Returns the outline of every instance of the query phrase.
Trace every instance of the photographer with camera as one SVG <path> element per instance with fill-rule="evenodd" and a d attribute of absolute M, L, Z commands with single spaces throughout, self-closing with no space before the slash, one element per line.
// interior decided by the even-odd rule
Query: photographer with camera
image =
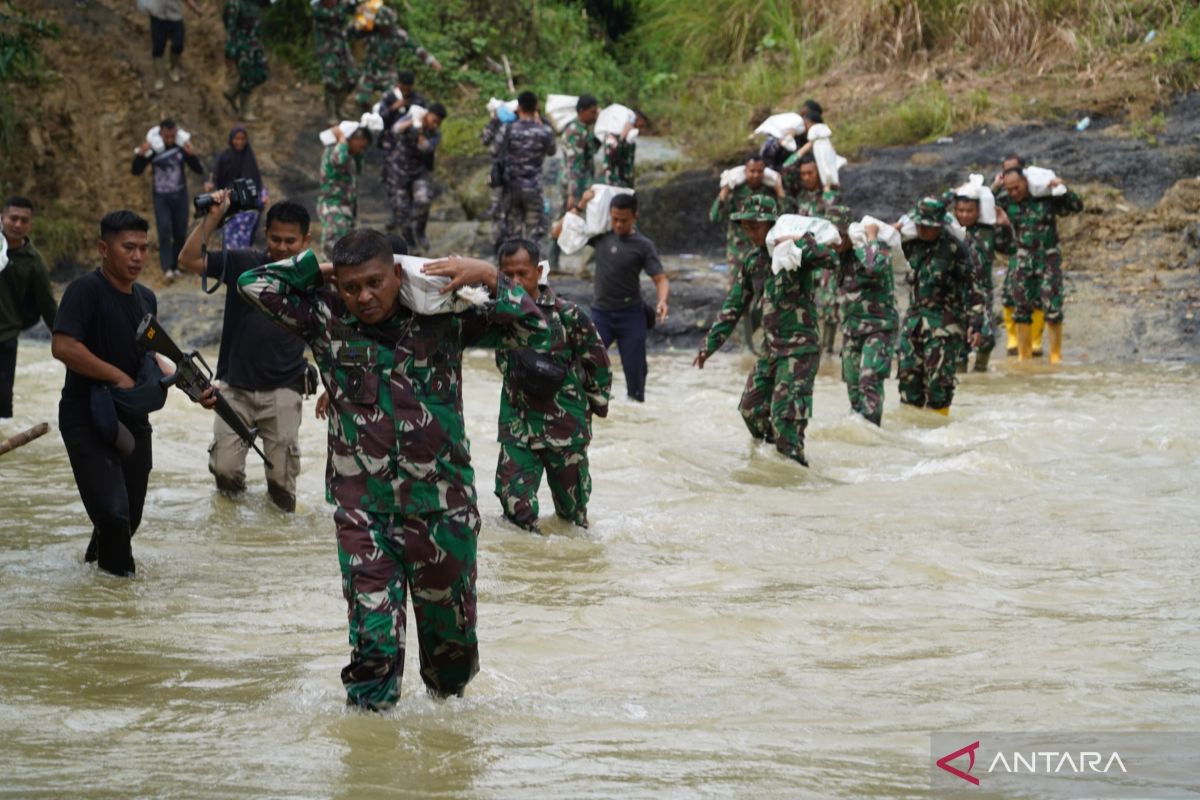
<path fill-rule="evenodd" d="M 178 142 L 179 128 L 172 119 L 167 118 L 149 132 L 145 141 L 135 149 L 131 169 L 133 175 L 140 176 L 149 165 L 153 174 L 153 197 L 160 262 L 164 277 L 169 284 L 177 277 L 177 258 L 187 232 L 188 216 L 188 194 L 184 166 L 201 175 L 205 172 L 203 165 L 192 149 L 190 141 Z"/>
<path fill-rule="evenodd" d="M 251 181 L 257 189 L 257 203 L 254 209 L 241 211 L 228 220 L 224 226 L 224 248 L 229 249 L 245 249 L 252 246 L 261 211 L 267 200 L 267 191 L 264 185 L 255 154 L 251 146 L 247 129 L 239 124 L 233 127 L 228 137 L 229 147 L 214 160 L 209 180 L 205 185 L 205 192 L 232 188 L 237 181 Z"/>
<path fill-rule="evenodd" d="M 252 429 L 256 427 L 270 464 L 266 469 L 268 493 L 275 505 L 289 513 L 296 509 L 295 487 L 300 468 L 298 432 L 302 416 L 302 397 L 316 389 L 309 381 L 303 340 L 276 325 L 253 308 L 236 290 L 238 278 L 252 269 L 296 256 L 309 247 L 310 216 L 305 208 L 288 200 L 272 205 L 266 215 L 266 250 L 230 249 L 211 253 L 205 248 L 209 238 L 224 221 L 258 200 L 253 183 L 234 181 L 234 188 L 196 197 L 197 210 L 206 212 L 184 245 L 179 262 L 187 271 L 216 279 L 227 286 L 221 339 L 215 376 L 221 387 L 221 394 Z M 219 415 L 214 421 L 214 439 L 210 449 L 209 468 L 220 491 L 237 496 L 245 490 L 245 463 L 249 446 Z"/>

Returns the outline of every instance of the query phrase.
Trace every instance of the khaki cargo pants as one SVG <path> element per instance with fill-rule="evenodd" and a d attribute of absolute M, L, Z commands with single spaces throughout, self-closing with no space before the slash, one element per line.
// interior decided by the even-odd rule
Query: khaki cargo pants
<path fill-rule="evenodd" d="M 290 512 L 295 510 L 295 487 L 300 468 L 298 433 L 302 417 L 302 395 L 291 388 L 255 391 L 226 386 L 220 391 L 232 407 L 251 428 L 257 428 L 263 450 L 274 466 L 266 471 L 268 492 L 272 500 L 279 508 Z M 250 447 L 217 415 L 214 425 L 214 439 L 210 447 L 209 470 L 214 475 L 219 490 L 236 494 L 245 491 L 245 463 Z"/>

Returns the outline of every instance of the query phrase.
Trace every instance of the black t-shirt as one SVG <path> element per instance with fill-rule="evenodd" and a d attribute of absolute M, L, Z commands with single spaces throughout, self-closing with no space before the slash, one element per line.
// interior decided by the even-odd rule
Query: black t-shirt
<path fill-rule="evenodd" d="M 266 252 L 250 250 L 229 250 L 208 254 L 206 268 L 209 277 L 220 278 L 226 285 L 223 325 L 215 377 L 234 387 L 249 390 L 271 390 L 297 384 L 304 370 L 304 341 L 275 324 L 245 300 L 238 291 L 237 282 L 242 273 L 270 262 Z"/>
<path fill-rule="evenodd" d="M 150 289 L 135 283 L 130 294 L 121 293 L 98 269 L 75 280 L 67 287 L 60 301 L 53 328 L 54 333 L 62 333 L 78 340 L 95 356 L 117 367 L 136 380 L 146 351 L 136 344 L 136 331 L 145 314 L 157 314 L 157 298 Z M 63 388 L 63 399 L 88 399 L 92 386 L 98 382 L 68 369 Z"/>
<path fill-rule="evenodd" d="M 652 241 L 637 231 L 627 236 L 619 236 L 611 232 L 593 238 L 590 242 L 595 250 L 595 264 L 593 305 L 597 308 L 608 311 L 626 308 L 641 302 L 640 275 L 643 271 L 651 277 L 664 273 L 663 267 Z"/>

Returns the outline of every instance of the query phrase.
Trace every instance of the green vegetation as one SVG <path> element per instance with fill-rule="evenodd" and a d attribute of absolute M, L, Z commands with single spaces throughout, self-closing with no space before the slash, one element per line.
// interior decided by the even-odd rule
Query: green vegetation
<path fill-rule="evenodd" d="M 39 62 L 40 52 L 40 39 L 58 39 L 59 33 L 57 26 L 43 19 L 36 18 L 16 9 L 11 0 L 5 0 L 0 9 L 0 84 L 18 78 L 40 78 Z"/>

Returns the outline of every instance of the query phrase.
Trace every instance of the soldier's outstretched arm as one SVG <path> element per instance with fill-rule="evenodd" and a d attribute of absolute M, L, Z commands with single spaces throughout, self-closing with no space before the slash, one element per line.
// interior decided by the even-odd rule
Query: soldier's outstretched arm
<path fill-rule="evenodd" d="M 1052 202 L 1057 216 L 1065 216 L 1083 211 L 1084 205 L 1082 200 L 1078 193 L 1074 191 L 1069 191 L 1065 194 L 1060 196 L 1052 196 Z"/>
<path fill-rule="evenodd" d="M 731 334 L 753 297 L 753 287 L 744 267 L 739 266 L 733 283 L 707 336 L 701 352 L 706 356 L 718 351 Z"/>
<path fill-rule="evenodd" d="M 238 290 L 247 301 L 278 324 L 308 341 L 321 335 L 325 328 L 328 316 L 318 294 L 324 282 L 318 258 L 309 250 L 293 259 L 275 264 L 267 264 L 247 271 L 238 279 Z"/>
<path fill-rule="evenodd" d="M 533 347 L 544 351 L 549 348 L 549 329 L 541 312 L 532 298 L 493 265 L 483 260 L 458 256 L 451 257 L 428 263 L 423 268 L 426 274 L 452 277 L 451 282 L 441 291 L 446 292 L 465 286 L 482 284 L 490 291 L 491 298 L 485 307 L 463 313 L 463 344 L 469 346 L 499 348 Z"/>

